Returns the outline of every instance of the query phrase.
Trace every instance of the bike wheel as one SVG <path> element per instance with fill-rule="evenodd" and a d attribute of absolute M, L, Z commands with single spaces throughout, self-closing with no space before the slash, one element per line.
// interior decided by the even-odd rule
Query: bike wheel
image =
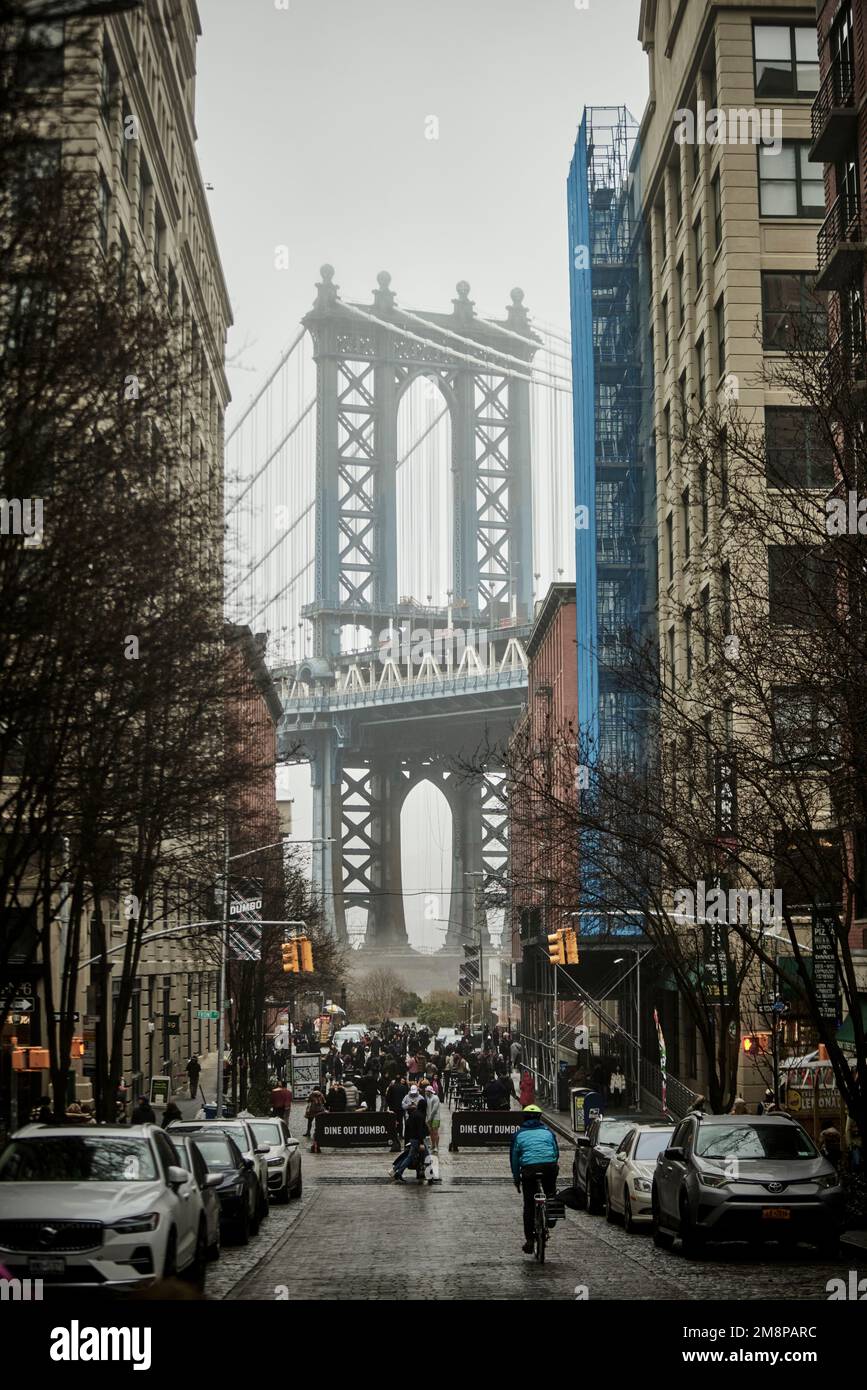
<path fill-rule="evenodd" d="M 547 1234 L 543 1203 L 537 1203 L 536 1210 L 534 1241 L 534 1248 L 535 1258 L 540 1264 L 544 1264 Z"/>

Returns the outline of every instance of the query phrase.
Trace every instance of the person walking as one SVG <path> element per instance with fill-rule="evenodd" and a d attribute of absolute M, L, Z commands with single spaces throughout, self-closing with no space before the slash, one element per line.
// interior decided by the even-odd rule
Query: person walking
<path fill-rule="evenodd" d="M 547 1197 L 556 1195 L 556 1183 L 559 1170 L 559 1147 L 554 1132 L 542 1123 L 542 1113 L 539 1107 L 531 1104 L 525 1107 L 521 1126 L 513 1136 L 510 1147 L 510 1165 L 516 1188 L 523 1195 L 523 1220 L 524 1242 L 521 1250 L 526 1254 L 532 1254 L 534 1249 L 535 1197 L 537 1175 L 541 1176 L 543 1189 Z"/>
<path fill-rule="evenodd" d="M 170 1123 L 176 1120 L 182 1120 L 183 1117 L 179 1107 L 174 1101 L 169 1101 L 165 1107 L 161 1123 L 163 1129 L 167 1128 Z"/>
<path fill-rule="evenodd" d="M 192 1053 L 185 1068 L 188 1078 L 190 1100 L 195 1099 L 198 1091 L 201 1067 L 197 1054 Z"/>
<path fill-rule="evenodd" d="M 156 1116 L 146 1096 L 140 1096 L 137 1104 L 132 1113 L 131 1120 L 131 1124 L 135 1125 L 148 1123 L 152 1124 L 156 1124 Z"/>
<path fill-rule="evenodd" d="M 403 1102 L 408 1093 L 409 1088 L 401 1076 L 396 1076 L 386 1090 L 385 1099 L 385 1107 L 395 1115 L 395 1143 L 399 1145 L 403 1130 Z"/>
<path fill-rule="evenodd" d="M 430 1083 L 425 1090 L 425 1096 L 427 1108 L 426 1117 L 430 1138 L 430 1145 L 432 1153 L 437 1154 L 439 1145 L 439 1134 L 441 1122 L 441 1101 Z"/>
<path fill-rule="evenodd" d="M 509 1092 L 503 1078 L 496 1076 L 487 1083 L 483 1090 L 483 1094 L 486 1110 L 503 1110 L 510 1109 Z"/>
<path fill-rule="evenodd" d="M 309 1094 L 307 1105 L 305 1109 L 305 1117 L 307 1121 L 306 1137 L 311 1138 L 311 1131 L 314 1127 L 317 1116 L 325 1112 L 326 1108 L 325 1096 L 321 1090 L 315 1089 Z M 311 1152 L 320 1152 L 314 1133 Z"/>
<path fill-rule="evenodd" d="M 291 1088 L 280 1081 L 271 1091 L 271 1106 L 273 1114 L 277 1117 L 284 1120 L 288 1126 L 290 1117 L 293 1094 Z"/>
<path fill-rule="evenodd" d="M 521 1076 L 519 1091 L 519 1099 L 522 1110 L 535 1101 L 535 1091 L 533 1079 L 529 1070 L 524 1069 Z"/>
<path fill-rule="evenodd" d="M 403 1182 L 403 1172 L 415 1160 L 418 1165 L 419 1180 L 423 1180 L 423 1158 L 422 1149 L 429 1134 L 428 1126 L 424 1115 L 415 1103 L 408 1108 L 405 1119 L 405 1149 L 392 1166 L 392 1175 L 395 1182 Z"/>
<path fill-rule="evenodd" d="M 366 1072 L 355 1080 L 358 1091 L 369 1111 L 375 1112 L 377 1107 L 378 1082 L 376 1074 L 370 1070 Z"/>
<path fill-rule="evenodd" d="M 327 1094 L 325 1103 L 326 1109 L 333 1113 L 344 1113 L 347 1109 L 347 1094 L 341 1082 L 335 1079 L 331 1084 Z"/>

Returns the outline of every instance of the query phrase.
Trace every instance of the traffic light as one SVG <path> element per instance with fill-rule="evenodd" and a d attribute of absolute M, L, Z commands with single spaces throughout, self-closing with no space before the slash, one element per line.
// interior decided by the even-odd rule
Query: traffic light
<path fill-rule="evenodd" d="M 758 1056 L 766 1053 L 768 1049 L 770 1035 L 766 1033 L 754 1033 L 743 1036 L 742 1045 L 744 1053 L 750 1056 Z"/>
<path fill-rule="evenodd" d="M 578 939 L 576 929 L 571 927 L 563 930 L 562 934 L 565 942 L 565 958 L 566 964 L 575 965 L 579 963 Z"/>
<path fill-rule="evenodd" d="M 282 957 L 282 969 L 284 973 L 298 973 L 300 968 L 299 963 L 299 957 L 298 942 L 295 940 L 283 942 L 281 947 Z"/>
<path fill-rule="evenodd" d="M 548 952 L 550 963 L 554 965 L 565 965 L 566 961 L 564 947 L 564 931 L 561 929 L 548 934 Z"/>
<path fill-rule="evenodd" d="M 303 937 L 298 940 L 298 945 L 300 949 L 300 967 L 302 972 L 312 973 L 314 969 L 313 955 L 311 941 L 307 938 Z"/>

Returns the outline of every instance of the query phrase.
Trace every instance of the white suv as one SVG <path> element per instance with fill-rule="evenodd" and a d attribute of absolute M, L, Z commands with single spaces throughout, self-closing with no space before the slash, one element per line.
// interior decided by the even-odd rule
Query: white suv
<path fill-rule="evenodd" d="M 66 1288 L 133 1287 L 178 1274 L 204 1282 L 207 1236 L 202 1199 L 194 1177 L 181 1164 L 171 1140 L 155 1125 L 82 1127 L 34 1125 L 16 1131 L 0 1158 L 0 1261 L 14 1277 L 36 1278 Z"/>

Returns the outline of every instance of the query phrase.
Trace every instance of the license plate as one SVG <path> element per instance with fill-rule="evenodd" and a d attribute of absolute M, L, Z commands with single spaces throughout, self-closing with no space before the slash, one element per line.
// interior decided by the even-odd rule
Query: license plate
<path fill-rule="evenodd" d="M 789 1220 L 791 1217 L 791 1211 L 786 1208 L 764 1208 L 762 1211 L 762 1218 L 768 1220 Z"/>
<path fill-rule="evenodd" d="M 66 1268 L 65 1258 L 61 1257 L 40 1257 L 38 1258 L 31 1258 L 28 1262 L 29 1274 L 38 1276 L 64 1273 Z"/>

